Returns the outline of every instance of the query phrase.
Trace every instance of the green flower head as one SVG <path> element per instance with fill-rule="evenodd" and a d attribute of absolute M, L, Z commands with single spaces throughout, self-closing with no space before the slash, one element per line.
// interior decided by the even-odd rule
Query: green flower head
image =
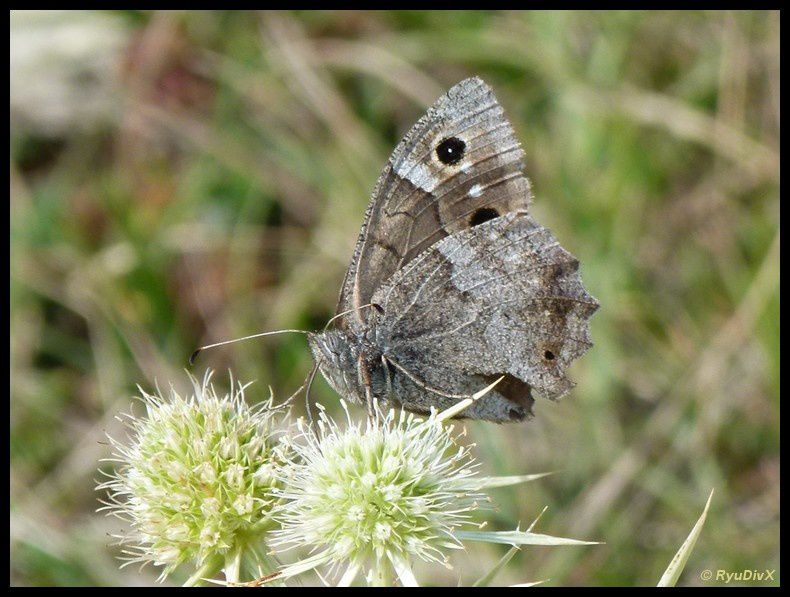
<path fill-rule="evenodd" d="M 274 492 L 280 482 L 279 468 L 287 457 L 288 445 L 274 430 L 285 414 L 282 410 L 272 408 L 271 398 L 253 408 L 244 401 L 245 385 L 231 383 L 231 394 L 219 396 L 210 383 L 211 373 L 207 373 L 202 383 L 191 377 L 195 391 L 185 399 L 172 388 L 169 399 L 140 390 L 147 414 L 145 419 L 128 416 L 132 439 L 128 447 L 110 438 L 115 451 L 113 460 L 119 464 L 115 473 L 97 488 L 109 491 L 109 501 L 104 509 L 130 523 L 131 533 L 119 538 L 126 547 L 127 563 L 142 562 L 164 567 L 160 579 L 168 575 L 180 564 L 190 562 L 206 572 L 217 570 L 228 556 L 260 543 L 266 533 L 274 524 L 273 515 L 280 502 Z"/>
<path fill-rule="evenodd" d="M 409 571 L 413 558 L 447 564 L 446 549 L 462 547 L 454 533 L 458 528 L 471 524 L 470 515 L 485 496 L 469 488 L 475 468 L 467 448 L 455 444 L 450 426 L 440 424 L 433 416 L 427 420 L 402 411 L 377 412 L 377 420 L 354 424 L 348 416 L 348 425 L 342 430 L 321 410 L 317 434 L 305 429 L 293 447 L 297 457 L 284 472 L 286 481 L 279 493 L 286 501 L 278 515 L 283 529 L 275 531 L 272 545 L 280 547 L 307 545 L 321 553 L 311 561 L 331 564 L 333 568 L 347 564 L 346 576 L 352 577 L 367 563 L 372 563 L 371 570 Z"/>

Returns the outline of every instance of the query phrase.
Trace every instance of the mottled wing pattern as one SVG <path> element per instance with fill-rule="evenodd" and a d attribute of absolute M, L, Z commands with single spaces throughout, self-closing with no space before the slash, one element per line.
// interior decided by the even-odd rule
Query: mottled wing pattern
<path fill-rule="evenodd" d="M 591 346 L 587 321 L 599 305 L 585 290 L 578 274 L 578 260 L 560 246 L 552 234 L 523 211 L 506 215 L 445 238 L 400 270 L 372 298 L 384 310 L 378 321 L 376 343 L 383 349 L 385 357 L 422 383 L 450 394 L 467 394 L 478 390 L 502 374 L 506 378 L 494 391 L 477 402 L 463 416 L 500 421 L 519 420 L 529 415 L 533 391 L 553 400 L 568 392 L 574 385 L 565 373 L 568 366 Z M 399 391 L 405 407 L 424 412 L 430 404 L 440 407 L 453 402 L 410 385 L 401 376 Z"/>
<path fill-rule="evenodd" d="M 526 210 L 531 198 L 529 182 L 522 174 L 523 152 L 490 87 L 478 78 L 470 78 L 457 84 L 438 100 L 414 126 L 396 148 L 377 182 L 341 293 L 338 312 L 357 308 L 367 303 L 381 284 L 418 255 L 441 239 L 479 223 L 516 210 Z M 365 315 L 357 310 L 346 322 L 352 326 L 361 326 Z"/>

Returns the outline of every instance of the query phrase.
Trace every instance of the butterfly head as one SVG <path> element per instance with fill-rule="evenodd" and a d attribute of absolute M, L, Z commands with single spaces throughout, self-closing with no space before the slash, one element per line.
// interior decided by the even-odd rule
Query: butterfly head
<path fill-rule="evenodd" d="M 357 364 L 358 350 L 343 330 L 330 330 L 320 333 L 308 333 L 308 343 L 314 358 L 322 374 L 332 388 L 341 395 L 347 397 L 356 402 L 361 402 L 360 388 L 357 371 Z"/>

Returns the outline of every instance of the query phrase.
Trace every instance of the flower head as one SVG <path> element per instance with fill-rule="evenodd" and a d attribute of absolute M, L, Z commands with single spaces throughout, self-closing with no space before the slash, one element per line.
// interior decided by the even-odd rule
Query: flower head
<path fill-rule="evenodd" d="M 445 549 L 461 547 L 454 533 L 459 528 L 471 524 L 470 515 L 484 496 L 475 490 L 470 480 L 476 468 L 467 448 L 461 447 L 453 440 L 452 427 L 440 424 L 433 415 L 426 420 L 402 411 L 376 412 L 376 421 L 355 424 L 348 416 L 348 425 L 342 430 L 321 410 L 317 434 L 303 429 L 300 442 L 294 442 L 296 457 L 284 471 L 286 481 L 278 492 L 287 500 L 278 515 L 283 529 L 274 532 L 272 545 L 286 547 L 308 544 L 321 553 L 311 561 L 348 566 L 346 575 L 352 575 L 367 562 L 373 562 L 373 569 L 409 570 L 409 563 L 413 558 L 447 564 Z"/>
<path fill-rule="evenodd" d="M 245 386 L 231 382 L 231 394 L 219 396 L 210 383 L 211 374 L 207 373 L 201 385 L 193 376 L 194 393 L 188 398 L 181 397 L 172 387 L 170 399 L 140 391 L 148 415 L 144 420 L 128 416 L 133 437 L 128 447 L 110 438 L 119 467 L 109 480 L 97 488 L 109 490 L 110 500 L 105 509 L 131 523 L 132 533 L 120 538 L 127 547 L 128 562 L 148 562 L 164 567 L 161 578 L 173 571 L 179 564 L 189 561 L 202 568 L 220 561 L 230 553 L 259 542 L 273 523 L 273 514 L 279 501 L 274 494 L 280 480 L 279 469 L 289 449 L 274 431 L 282 411 L 272 408 L 271 398 L 253 408 L 244 401 Z"/>

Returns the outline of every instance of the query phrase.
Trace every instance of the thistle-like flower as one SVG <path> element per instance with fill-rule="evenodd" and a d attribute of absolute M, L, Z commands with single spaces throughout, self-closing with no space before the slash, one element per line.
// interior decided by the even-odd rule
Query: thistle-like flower
<path fill-rule="evenodd" d="M 272 398 L 252 408 L 244 401 L 245 385 L 232 383 L 229 395 L 218 395 L 211 384 L 209 371 L 201 384 L 191 376 L 195 392 L 188 398 L 181 397 L 172 387 L 169 399 L 140 390 L 147 414 L 143 420 L 129 415 L 127 423 L 133 434 L 129 446 L 110 438 L 115 454 L 111 460 L 120 465 L 110 479 L 96 488 L 110 493 L 103 509 L 129 522 L 132 532 L 119 538 L 125 547 L 127 563 L 140 562 L 163 566 L 160 581 L 182 563 L 191 562 L 197 571 L 187 582 L 192 584 L 224 568 L 226 580 L 237 583 L 242 560 L 247 556 L 259 563 L 266 558 L 258 550 L 266 534 L 275 525 L 273 517 L 280 500 L 273 494 L 279 483 L 279 468 L 287 458 L 288 444 L 275 428 L 283 417 L 283 410 L 272 408 Z"/>
<path fill-rule="evenodd" d="M 410 585 L 410 561 L 417 559 L 447 564 L 446 549 L 462 547 L 454 533 L 458 529 L 471 524 L 470 514 L 486 496 L 471 489 L 470 479 L 475 470 L 468 448 L 457 446 L 448 428 L 435 421 L 426 422 L 411 413 L 391 410 L 384 414 L 377 409 L 375 419 L 362 424 L 352 422 L 349 415 L 347 427 L 343 430 L 321 410 L 317 434 L 306 428 L 294 446 L 297 457 L 283 474 L 287 480 L 280 492 L 286 503 L 278 515 L 283 529 L 274 532 L 272 545 L 283 547 L 310 545 L 321 552 L 317 558 L 336 567 L 348 564 L 341 585 L 351 581 L 360 569 L 367 567 L 374 575 L 368 580 L 376 584 L 393 572 Z"/>
<path fill-rule="evenodd" d="M 427 419 L 400 410 L 380 411 L 377 406 L 374 419 L 355 424 L 345 409 L 348 423 L 343 430 L 321 409 L 317 433 L 305 428 L 293 444 L 295 457 L 283 471 L 285 481 L 278 492 L 284 499 L 284 505 L 277 515 L 282 528 L 273 532 L 272 546 L 283 551 L 298 546 L 310 546 L 312 550 L 310 557 L 282 568 L 277 578 L 286 578 L 323 565 L 332 573 L 344 570 L 338 584 L 347 586 L 362 572 L 370 585 L 390 584 L 395 576 L 404 585 L 417 585 L 411 564 L 417 560 L 440 563 L 449 567 L 447 550 L 461 548 L 464 539 L 514 544 L 579 544 L 583 542 L 535 534 L 530 531 L 488 532 L 468 528 L 477 525 L 472 516 L 488 500 L 480 489 L 524 482 L 544 476 L 479 477 L 469 448 L 458 444 L 452 426 L 443 423 L 449 413 L 432 413 Z"/>

